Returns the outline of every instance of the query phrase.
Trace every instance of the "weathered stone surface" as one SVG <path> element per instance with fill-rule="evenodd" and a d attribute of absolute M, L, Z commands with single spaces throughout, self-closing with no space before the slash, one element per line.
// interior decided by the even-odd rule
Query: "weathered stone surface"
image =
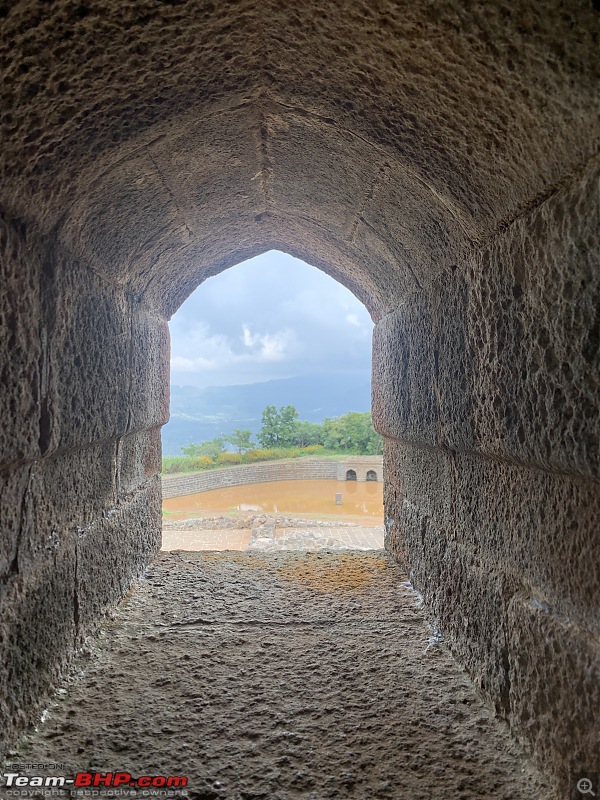
<path fill-rule="evenodd" d="M 122 373 L 122 377 L 129 382 L 127 408 L 129 413 L 127 431 L 142 430 L 159 426 L 167 422 L 169 418 L 169 396 L 170 342 L 168 326 L 163 318 L 145 308 L 138 308 L 133 311 L 131 338 L 131 361 L 127 369 Z"/>
<path fill-rule="evenodd" d="M 193 259 L 180 258 L 191 240 L 218 239 L 221 250 L 232 239 L 222 216 L 241 215 L 254 223 L 248 246 L 264 246 L 282 226 L 265 224 L 265 216 L 282 214 L 301 223 L 318 218 L 322 230 L 339 228 L 340 212 L 349 227 L 369 225 L 391 254 L 403 253 L 426 282 L 444 259 L 478 243 L 591 158 L 598 146 L 596 36 L 598 23 L 592 8 L 574 0 L 565 7 L 551 0 L 514 4 L 497 3 L 488 11 L 449 2 L 432 11 L 429 7 L 389 1 L 374 9 L 364 2 L 309 2 L 303 7 L 240 0 L 218 8 L 212 4 L 105 4 L 100 11 L 57 2 L 50 11 L 38 4 L 15 4 L 3 20 L 7 78 L 2 84 L 4 146 L 0 166 L 11 207 L 24 218 L 35 217 L 46 231 L 60 223 L 62 239 L 112 273 L 122 275 L 126 264 L 144 284 L 147 269 L 169 272 L 171 259 L 179 264 L 179 278 L 199 273 Z M 397 286 L 374 267 L 363 267 L 364 281 L 374 280 L 391 311 L 400 299 Z"/>
<path fill-rule="evenodd" d="M 513 727 L 524 741 L 531 745 L 546 763 L 553 764 L 561 780 L 564 797 L 574 773 L 597 773 L 600 762 L 600 738 L 598 734 L 598 720 L 600 712 L 600 640 L 563 618 L 557 616 L 542 602 L 533 597 L 515 597 L 509 608 L 509 665 L 511 721 Z"/>
<path fill-rule="evenodd" d="M 48 334 L 47 360 L 44 367 L 48 372 L 48 392 L 43 398 L 47 411 L 47 431 L 41 448 L 47 452 L 86 446 L 99 440 L 115 438 L 125 432 L 128 421 L 128 383 L 126 377 L 129 371 L 132 345 L 130 312 L 123 292 L 102 280 L 84 266 L 71 263 L 66 259 L 56 259 L 52 286 L 47 289 L 48 318 L 46 322 Z"/>
<path fill-rule="evenodd" d="M 26 511 L 26 504 L 31 472 L 31 466 L 16 467 L 9 471 L 0 473 L 0 529 L 2 533 L 0 540 L 0 575 L 5 576 L 12 570 L 18 570 L 18 548 L 20 535 Z"/>
<path fill-rule="evenodd" d="M 89 448 L 58 455 L 36 462 L 29 467 L 27 487 L 23 499 L 19 534 L 18 565 L 20 572 L 27 572 L 38 560 L 47 558 L 48 554 L 70 542 L 73 530 L 89 525 L 115 503 L 115 484 L 114 480 L 115 446 L 111 441 L 97 444 Z"/>
<path fill-rule="evenodd" d="M 40 253 L 27 243 L 25 230 L 19 228 L 15 223 L 0 216 L 0 332 L 0 408 L 7 424 L 0 425 L 0 465 L 35 457 L 39 454 L 40 422 L 40 360 L 42 349 L 40 334 L 41 305 L 40 300 L 40 278 L 42 269 Z"/>
<path fill-rule="evenodd" d="M 385 436 L 435 445 L 438 441 L 439 413 L 435 395 L 435 374 L 433 325 L 428 299 L 421 291 L 410 296 L 400 308 L 381 319 L 374 330 L 373 351 L 373 419 L 376 429 Z"/>
<path fill-rule="evenodd" d="M 513 223 L 465 267 L 450 268 L 432 282 L 429 291 L 416 293 L 377 324 L 374 337 L 374 419 L 380 432 L 395 438 L 484 453 L 563 472 L 600 477 L 600 358 L 598 305 L 600 301 L 600 167 L 593 166 L 580 178 Z"/>
<path fill-rule="evenodd" d="M 100 153 L 125 149 L 133 137 L 162 122 L 211 104 L 215 112 L 271 94 L 283 105 L 296 107 L 330 127 L 339 123 L 388 152 L 400 152 L 420 181 L 483 226 L 497 216 L 505 217 L 592 154 L 597 143 L 596 110 L 595 16 L 591 5 L 572 2 L 563 9 L 551 1 L 510 5 L 497 2 L 491 10 L 467 9 L 450 2 L 435 9 L 390 1 L 375 9 L 364 3 L 307 3 L 304 7 L 238 2 L 219 7 L 190 3 L 127 6 L 107 3 L 100 12 L 57 4 L 50 11 L 38 4 L 13 6 L 3 22 L 5 46 L 18 45 L 6 55 L 24 62 L 26 67 L 5 83 L 1 100 L 9 112 L 4 119 L 4 171 L 24 196 L 51 170 L 76 174 L 80 160 L 95 161 Z M 24 157 L 31 161 L 27 172 L 19 175 Z M 78 43 L 76 47 L 64 47 L 68 35 Z"/>
<path fill-rule="evenodd" d="M 489 564 L 494 565 L 531 587 L 534 593 L 566 617 L 600 636 L 600 582 L 596 554 L 600 545 L 600 533 L 597 522 L 600 517 L 600 489 L 595 481 L 579 479 L 538 470 L 523 470 L 513 465 L 466 455 L 458 455 L 453 459 L 454 485 L 453 509 L 455 516 L 453 536 Z"/>
<path fill-rule="evenodd" d="M 370 143 L 337 126 L 324 124 L 319 117 L 274 103 L 267 106 L 262 131 L 267 150 L 268 168 L 264 176 L 267 208 L 289 217 L 309 217 L 317 227 L 326 227 L 335 236 L 343 241 L 353 238 L 356 222 L 357 202 L 361 202 L 366 190 L 375 183 L 381 165 Z M 310 169 L 313 178 L 309 184 L 296 180 L 306 169 L 306 153 L 312 153 Z"/>
<path fill-rule="evenodd" d="M 399 592 L 399 583 L 406 577 L 386 554 L 378 553 L 161 554 L 143 581 L 119 609 L 96 654 L 85 662 L 85 673 L 51 704 L 47 722 L 25 740 L 14 759 L 21 761 L 25 752 L 35 752 L 40 763 L 63 763 L 68 774 L 91 768 L 105 773 L 116 760 L 135 777 L 166 769 L 172 775 L 188 775 L 188 797 L 229 800 L 256 797 L 290 800 L 296 797 L 381 800 L 447 798 L 503 800 L 554 799 L 551 782 L 544 780 L 480 697 L 442 644 L 435 642 L 411 591 Z"/>
<path fill-rule="evenodd" d="M 570 185 L 516 221 L 490 244 L 470 266 L 468 310 L 469 347 L 474 361 L 470 378 L 478 446 L 484 451 L 556 470 L 600 477 L 600 165 L 595 165 Z"/>
<path fill-rule="evenodd" d="M 15 734 L 32 721 L 41 701 L 55 684 L 69 658 L 73 655 L 76 629 L 75 574 L 76 567 L 74 547 L 72 539 L 46 554 L 46 558 L 24 574 L 16 572 L 0 583 L 0 715 L 3 723 L 0 732 L 0 749 L 4 750 Z"/>
<path fill-rule="evenodd" d="M 598 265 L 598 15 L 593 3 L 582 0 L 495 0 L 491 3 L 310 0 L 301 4 L 235 0 L 231 2 L 43 3 L 18 1 L 0 9 L 0 177 L 0 266 L 3 288 L 0 299 L 0 458 L 6 531 L 0 555 L 6 586 L 31 579 L 28 598 L 46 581 L 49 613 L 65 614 L 49 626 L 70 632 L 67 585 L 49 580 L 52 546 L 69 562 L 72 530 L 85 528 L 77 560 L 89 565 L 90 580 L 80 580 L 80 634 L 123 591 L 155 545 L 159 502 L 151 487 L 159 456 L 154 430 L 168 418 L 168 338 L 165 320 L 203 279 L 274 246 L 311 261 L 354 290 L 377 321 L 374 352 L 374 416 L 387 441 L 388 546 L 411 569 L 458 655 L 546 762 L 563 767 L 572 758 L 546 730 L 554 712 L 526 725 L 520 711 L 511 716 L 509 679 L 526 698 L 528 670 L 520 671 L 506 610 L 514 590 L 538 598 L 593 638 L 597 635 L 598 579 L 594 573 L 599 455 Z M 14 595 L 5 595 L 32 642 L 46 632 Z M 24 670 L 21 697 L 31 705 L 49 681 Z M 585 659 L 566 667 L 559 648 L 544 655 L 560 674 L 583 674 Z M 71 637 L 60 634 L 54 660 L 61 664 Z M 49 648 L 40 672 L 52 673 Z M 588 747 L 587 733 L 567 746 Z M 115 516 L 102 518 L 114 495 Z"/>
<path fill-rule="evenodd" d="M 0 738 L 0 748 L 4 749 L 15 733 L 32 720 L 42 700 L 60 677 L 73 655 L 76 646 L 94 631 L 106 610 L 120 599 L 160 546 L 160 485 L 156 478 L 150 487 L 139 492 L 129 503 L 110 509 L 84 528 L 67 533 L 64 527 L 52 530 L 34 551 L 26 549 L 26 542 L 22 541 L 18 564 L 3 579 L 0 588 L 0 711 L 3 722 Z M 35 499 L 32 505 L 29 533 L 39 538 L 44 529 L 44 522 L 35 521 Z M 95 486 L 87 474 L 84 484 L 86 488 Z"/>
<path fill-rule="evenodd" d="M 506 605 L 520 583 L 479 558 L 477 551 L 455 542 L 456 523 L 455 516 L 456 493 L 454 471 L 449 456 L 436 449 L 419 448 L 412 445 L 387 445 L 387 457 L 395 466 L 386 473 L 391 493 L 387 495 L 386 518 L 390 520 L 387 544 L 393 552 L 400 550 L 410 567 L 411 579 L 425 598 L 435 625 L 448 639 L 449 644 L 476 682 L 493 700 L 498 710 L 506 714 L 508 689 L 506 639 Z"/>
<path fill-rule="evenodd" d="M 108 511 L 99 519 L 79 532 L 77 538 L 77 570 L 76 583 L 78 632 L 82 638 L 91 630 L 108 607 L 115 604 L 125 593 L 134 579 L 139 577 L 161 545 L 160 482 L 156 476 L 146 487 L 138 490 L 129 501 L 123 502 Z"/>
<path fill-rule="evenodd" d="M 148 430 L 136 431 L 121 438 L 117 444 L 116 469 L 117 496 L 127 495 L 148 481 L 153 479 L 162 469 L 162 452 L 160 427 L 155 427 Z"/>
<path fill-rule="evenodd" d="M 443 633 L 451 649 L 478 684 L 549 768 L 560 770 L 563 778 L 576 767 L 594 772 L 597 761 L 597 722 L 591 721 L 599 700 L 593 677 L 600 654 L 598 611 L 600 606 L 597 553 L 598 490 L 596 482 L 525 468 L 476 456 L 388 441 L 386 445 L 386 517 L 388 521 L 387 547 L 409 566 L 411 578 L 423 595 L 433 623 Z"/>
<path fill-rule="evenodd" d="M 70 540 L 71 533 L 75 528 L 87 525 L 115 503 L 114 467 L 115 457 L 115 446 L 113 442 L 103 442 L 87 449 L 57 455 L 18 468 L 4 474 L 0 483 L 0 515 L 2 534 L 0 575 L 23 574 L 35 568 L 38 560 L 45 561 L 49 555 Z"/>

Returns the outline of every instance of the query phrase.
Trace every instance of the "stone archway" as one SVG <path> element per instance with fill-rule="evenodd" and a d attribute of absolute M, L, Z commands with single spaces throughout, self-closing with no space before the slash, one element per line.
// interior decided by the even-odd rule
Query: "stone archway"
<path fill-rule="evenodd" d="M 599 587 L 594 567 L 599 468 L 597 441 L 598 141 L 597 13 L 583 0 L 486 6 L 311 2 L 297 6 L 266 3 L 109 3 L 100 10 L 86 5 L 13 3 L 3 19 L 2 235 L 3 415 L 1 464 L 6 535 L 2 553 L 4 650 L 2 678 L 6 732 L 16 729 L 51 685 L 61 664 L 144 567 L 158 546 L 160 429 L 168 414 L 168 317 L 204 278 L 268 248 L 282 249 L 328 271 L 362 299 L 375 319 L 373 417 L 385 441 L 388 547 L 412 575 L 457 656 L 511 726 L 554 769 L 578 770 L 594 750 L 597 696 L 571 693 L 597 661 Z"/>

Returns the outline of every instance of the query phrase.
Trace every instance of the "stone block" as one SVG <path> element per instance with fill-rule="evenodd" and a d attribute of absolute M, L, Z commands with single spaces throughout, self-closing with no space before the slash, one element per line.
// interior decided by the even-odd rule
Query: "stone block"
<path fill-rule="evenodd" d="M 117 447 L 117 471 L 116 475 L 117 491 L 119 497 L 130 493 L 160 473 L 162 466 L 161 432 L 159 427 L 147 430 L 134 432 L 123 437 L 119 441 Z"/>
<path fill-rule="evenodd" d="M 374 307 L 376 311 L 376 318 L 393 311 L 418 289 L 418 284 L 413 273 L 411 255 L 404 253 L 402 258 L 398 258 L 396 251 L 400 247 L 391 247 L 389 241 L 373 226 L 364 222 L 361 215 L 356 218 L 351 250 L 368 271 L 370 287 L 361 275 L 360 283 L 367 289 L 367 299 L 365 304 L 370 310 Z"/>
<path fill-rule="evenodd" d="M 597 522 L 600 517 L 600 494 L 598 484 L 594 481 L 527 468 L 467 454 L 454 454 L 455 470 L 453 506 L 455 516 L 454 535 L 458 541 L 475 552 L 485 562 L 501 569 L 529 587 L 560 613 L 599 635 L 600 579 L 596 554 L 600 545 L 600 535 Z"/>
<path fill-rule="evenodd" d="M 374 420 L 382 433 L 396 438 L 478 452 L 511 461 L 575 475 L 600 477 L 600 413 L 597 402 L 600 353 L 598 346 L 598 303 L 600 299 L 600 271 L 596 256 L 600 249 L 597 219 L 600 212 L 599 173 L 593 167 L 579 183 L 556 194 L 502 232 L 469 264 L 446 269 L 421 292 L 417 292 L 377 323 L 374 334 Z"/>
<path fill-rule="evenodd" d="M 56 295 L 47 317 L 49 387 L 47 397 L 47 433 L 44 443 L 45 450 L 50 451 L 77 448 L 100 440 L 114 438 L 126 431 L 128 419 L 128 381 L 130 361 L 131 322 L 129 308 L 122 291 L 101 280 L 91 272 L 82 270 L 76 280 L 70 264 L 61 260 L 56 265 L 55 282 L 62 282 L 60 294 Z"/>
<path fill-rule="evenodd" d="M 0 474 L 0 530 L 2 534 L 0 538 L 0 576 L 6 576 L 9 572 L 18 570 L 18 549 L 23 519 L 26 509 L 27 493 L 30 485 L 31 465 L 15 467 Z"/>
<path fill-rule="evenodd" d="M 474 400 L 473 383 L 476 379 L 472 346 L 468 336 L 468 285 L 458 267 L 450 267 L 432 282 L 430 300 L 434 324 L 433 339 L 435 374 L 435 389 L 439 418 L 438 443 L 453 450 L 473 450 L 476 444 L 473 404 Z"/>
<path fill-rule="evenodd" d="M 424 293 L 416 292 L 400 308 L 382 318 L 375 327 L 373 337 L 373 370 L 372 409 L 374 424 L 377 430 L 385 436 L 423 444 L 436 445 L 438 436 L 438 409 L 434 390 L 435 384 L 434 346 L 432 341 L 433 325 L 428 299 Z"/>
<path fill-rule="evenodd" d="M 410 507 L 418 517 L 430 519 L 439 529 L 448 533 L 451 525 L 451 513 L 453 474 L 453 454 L 438 448 L 428 447 L 420 447 L 409 442 L 384 440 L 384 470 L 386 483 L 397 487 L 408 502 L 407 508 Z M 393 515 L 391 508 L 387 515 Z"/>
<path fill-rule="evenodd" d="M 382 433 L 400 439 L 455 449 L 473 449 L 475 442 L 472 382 L 473 370 L 473 356 L 468 338 L 467 317 L 468 285 L 456 270 L 448 269 L 432 282 L 427 290 L 414 293 L 395 311 L 385 316 L 375 327 L 373 343 L 373 412 L 375 424 Z"/>
<path fill-rule="evenodd" d="M 15 224 L 0 218 L 0 324 L 0 408 L 2 412 L 2 424 L 0 428 L 0 465 L 32 458 L 39 454 L 40 422 L 40 362 L 43 344 L 40 334 L 40 278 L 42 271 L 42 259 L 36 247 L 27 242 L 24 228 L 20 230 Z"/>
<path fill-rule="evenodd" d="M 268 169 L 265 177 L 272 204 L 280 214 L 313 220 L 342 239 L 349 239 L 353 234 L 353 225 L 357 212 L 367 199 L 379 174 L 379 164 L 374 162 L 367 143 L 334 126 L 323 125 L 321 119 L 275 107 L 268 109 L 261 132 L 267 149 Z M 299 181 L 297 177 L 304 174 L 307 168 L 307 153 L 311 153 L 310 164 L 311 181 Z"/>
<path fill-rule="evenodd" d="M 531 596 L 515 596 L 508 609 L 509 639 L 510 718 L 512 729 L 527 743 L 541 763 L 554 772 L 558 771 L 566 798 L 570 780 L 575 773 L 600 772 L 600 740 L 598 722 L 600 715 L 600 639 L 552 612 L 547 606 Z"/>
<path fill-rule="evenodd" d="M 73 530 L 84 528 L 115 503 L 115 442 L 105 441 L 83 449 L 56 454 L 31 465 L 27 490 L 23 502 L 18 558 L 20 571 L 28 571 L 35 563 L 68 541 Z"/>
<path fill-rule="evenodd" d="M 83 637 L 91 630 L 108 607 L 120 600 L 135 579 L 140 576 L 151 559 L 160 548 L 161 540 L 161 504 L 160 481 L 158 477 L 145 487 L 138 490 L 132 498 L 107 511 L 104 515 L 77 535 L 77 567 L 76 588 L 79 632 Z"/>
<path fill-rule="evenodd" d="M 413 584 L 423 595 L 430 620 L 441 633 L 446 643 L 477 685 L 493 702 L 498 713 L 506 715 L 508 711 L 508 691 L 506 625 L 506 607 L 512 595 L 521 585 L 515 579 L 479 560 L 472 551 L 453 542 L 426 516 L 421 516 L 413 505 L 405 499 L 402 504 L 398 523 L 398 541 L 403 543 L 408 555 L 409 575 Z"/>
<path fill-rule="evenodd" d="M 129 272 L 134 272 L 136 259 L 143 256 L 161 236 L 167 236 L 176 230 L 181 230 L 182 226 L 173 196 L 152 159 L 145 154 L 132 157 L 127 164 L 107 169 L 100 175 L 94 178 L 74 209 L 70 225 L 63 233 L 63 241 L 76 258 L 88 263 L 96 270 L 116 284 L 124 284 Z"/>
<path fill-rule="evenodd" d="M 540 601 L 591 637 L 599 636 L 597 544 L 598 492 L 597 483 L 500 462 L 466 453 L 456 453 L 399 442 L 386 441 L 386 521 L 388 526 L 387 547 L 409 571 L 414 583 L 422 593 L 431 614 L 455 654 L 504 715 L 509 711 L 508 642 L 507 616 L 509 603 L 516 592 L 530 592 Z"/>
<path fill-rule="evenodd" d="M 76 623 L 75 578 L 75 547 L 71 538 L 25 575 L 14 574 L 0 585 L 0 716 L 2 723 L 0 730 L 0 751 L 15 733 L 32 722 L 42 700 L 54 686 L 74 650 Z"/>
<path fill-rule="evenodd" d="M 133 310 L 131 344 L 131 362 L 128 368 L 128 404 L 129 418 L 128 431 L 138 431 L 162 425 L 169 420 L 170 342 L 168 324 L 162 317 L 143 307 L 138 307 Z"/>
<path fill-rule="evenodd" d="M 261 168 L 267 170 L 261 140 L 263 122 L 259 111 L 249 104 L 230 110 L 223 108 L 220 113 L 205 116 L 192 113 L 168 138 L 161 138 L 150 147 L 153 162 L 164 183 L 171 191 L 181 226 L 184 220 L 189 227 L 188 238 L 198 233 L 202 235 L 210 231 L 214 238 L 219 238 L 220 227 L 242 216 L 252 218 L 265 210 L 265 181 L 272 177 L 261 173 Z M 150 243 L 155 244 L 158 239 L 156 226 Z"/>
<path fill-rule="evenodd" d="M 521 588 L 517 579 L 477 559 L 471 551 L 452 542 L 436 544 L 437 530 L 428 528 L 425 535 L 430 539 L 424 550 L 428 558 L 421 561 L 421 572 L 414 577 L 418 589 L 423 584 L 423 594 L 450 649 L 467 670 L 475 684 L 490 698 L 499 714 L 506 716 L 509 710 L 509 690 L 507 628 L 507 607 L 514 593 Z M 439 578 L 434 581 L 428 576 L 439 569 Z M 441 569 L 436 566 L 441 555 Z"/>
<path fill-rule="evenodd" d="M 388 531 L 386 545 L 408 571 L 411 581 L 423 595 L 431 622 L 441 631 L 445 641 L 476 683 L 493 702 L 498 712 L 508 714 L 508 694 L 506 609 L 511 597 L 521 586 L 515 577 L 479 558 L 477 548 L 469 542 L 464 545 L 456 542 L 454 474 L 453 457 L 443 451 L 416 447 L 408 444 L 386 442 L 386 459 L 392 460 L 400 475 L 395 474 L 385 488 L 385 514 Z"/>
<path fill-rule="evenodd" d="M 553 470 L 600 477 L 600 411 L 598 403 L 600 364 L 599 332 L 600 272 L 600 225 L 600 167 L 591 167 L 581 180 L 555 194 L 497 236 L 470 265 L 468 307 L 469 345 L 473 354 L 471 381 L 478 448 L 485 452 L 525 463 L 534 463 Z"/>
<path fill-rule="evenodd" d="M 405 165 L 386 161 L 380 168 L 370 187 L 362 209 L 357 227 L 356 243 L 360 247 L 361 239 L 370 233 L 368 241 L 379 240 L 379 246 L 394 266 L 400 282 L 400 287 L 390 286 L 390 291 L 396 293 L 398 302 L 403 302 L 407 295 L 418 288 L 427 289 L 439 275 L 461 260 L 462 254 L 460 244 L 470 223 L 457 207 L 452 207 L 448 197 L 448 207 L 437 203 L 435 196 L 427 186 Z M 406 272 L 411 280 L 405 284 L 411 291 L 398 293 L 398 288 L 402 290 Z"/>

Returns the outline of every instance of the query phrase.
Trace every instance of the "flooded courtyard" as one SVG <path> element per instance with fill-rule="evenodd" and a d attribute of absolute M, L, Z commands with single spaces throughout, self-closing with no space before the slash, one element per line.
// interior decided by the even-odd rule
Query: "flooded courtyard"
<path fill-rule="evenodd" d="M 163 550 L 268 550 L 379 549 L 383 547 L 383 483 L 325 480 L 290 480 L 234 486 L 166 499 L 163 503 Z"/>
<path fill-rule="evenodd" d="M 281 513 L 324 518 L 349 518 L 360 519 L 362 525 L 381 525 L 383 520 L 383 483 L 328 480 L 292 480 L 262 483 L 246 484 L 166 499 L 163 502 L 163 516 L 165 520 L 181 520 L 218 512 L 248 512 Z"/>

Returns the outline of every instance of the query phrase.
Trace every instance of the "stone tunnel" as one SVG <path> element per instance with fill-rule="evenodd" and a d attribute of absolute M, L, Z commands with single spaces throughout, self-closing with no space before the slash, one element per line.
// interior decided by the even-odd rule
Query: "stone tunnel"
<path fill-rule="evenodd" d="M 1 56 L 0 445 L 1 507 L 0 717 L 4 749 L 32 722 L 85 639 L 143 572 L 160 547 L 160 429 L 169 414 L 169 317 L 204 279 L 268 249 L 280 249 L 326 271 L 364 301 L 375 323 L 373 351 L 373 416 L 385 442 L 386 546 L 424 598 L 426 611 L 475 685 L 546 772 L 563 778 L 579 769 L 600 772 L 600 582 L 599 569 L 600 210 L 598 4 L 589 0 L 433 0 L 310 0 L 300 3 L 247 0 L 13 1 L 0 6 Z"/>

